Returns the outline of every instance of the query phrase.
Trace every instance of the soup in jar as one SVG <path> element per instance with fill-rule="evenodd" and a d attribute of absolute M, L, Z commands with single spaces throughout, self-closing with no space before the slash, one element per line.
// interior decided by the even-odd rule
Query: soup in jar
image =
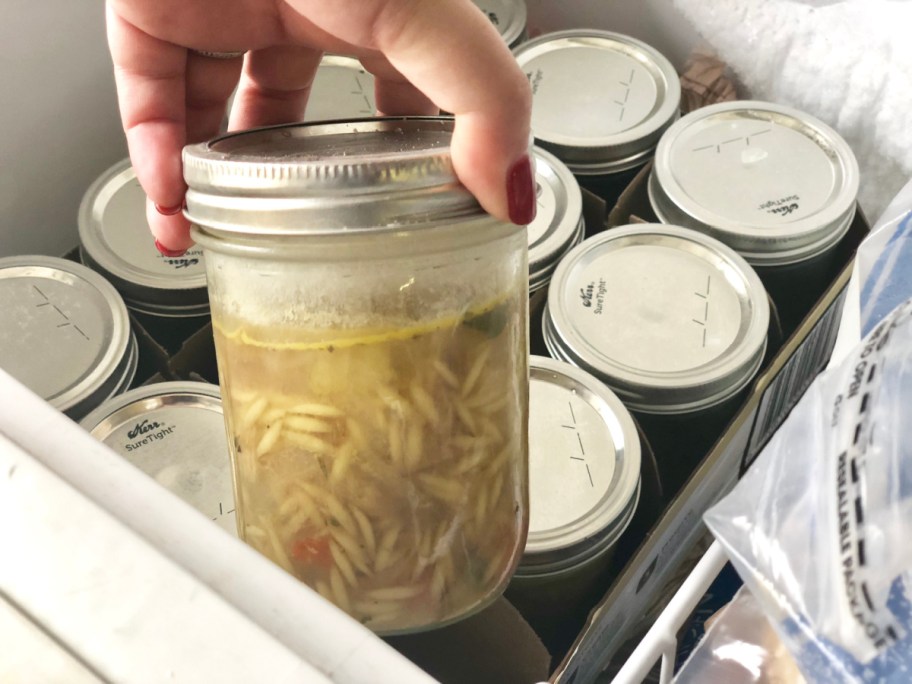
<path fill-rule="evenodd" d="M 307 331 L 297 327 L 260 327 L 217 316 L 215 330 L 223 393 L 235 464 L 239 534 L 246 542 L 370 628 L 383 633 L 402 633 L 460 618 L 487 605 L 508 582 L 525 541 L 527 521 L 526 460 L 527 360 L 514 350 L 525 335 L 525 302 L 518 294 L 461 316 L 408 326 L 378 326 L 362 330 Z"/>

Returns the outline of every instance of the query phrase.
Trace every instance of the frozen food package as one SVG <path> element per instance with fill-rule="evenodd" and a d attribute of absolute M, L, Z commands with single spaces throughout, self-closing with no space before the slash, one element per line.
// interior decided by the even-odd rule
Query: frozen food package
<path fill-rule="evenodd" d="M 805 680 L 790 654 L 770 624 L 760 606 L 748 590 L 742 587 L 729 604 L 720 610 L 707 625 L 706 635 L 676 675 L 674 684 L 698 684 L 704 682 L 725 682 L 729 684 L 804 684 Z"/>
<path fill-rule="evenodd" d="M 912 421 L 908 420 L 912 403 L 912 300 L 906 301 L 878 324 L 841 364 L 820 375 L 733 491 L 706 514 L 706 523 L 723 545 L 740 575 L 764 609 L 809 682 L 908 682 L 912 665 L 912 603 L 912 545 L 908 541 L 912 532 Z"/>

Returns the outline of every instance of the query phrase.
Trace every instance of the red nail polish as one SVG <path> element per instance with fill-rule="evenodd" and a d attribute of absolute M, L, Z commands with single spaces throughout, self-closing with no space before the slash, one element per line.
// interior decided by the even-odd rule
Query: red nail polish
<path fill-rule="evenodd" d="M 155 208 L 158 213 L 164 216 L 171 216 L 179 214 L 183 208 L 183 204 L 180 204 L 174 207 L 163 207 L 156 203 Z"/>
<path fill-rule="evenodd" d="M 533 178 L 531 161 L 529 155 L 524 155 L 511 166 L 507 175 L 507 188 L 508 210 L 510 219 L 514 224 L 527 225 L 534 219 L 536 211 L 535 183 Z"/>
<path fill-rule="evenodd" d="M 156 249 L 164 256 L 169 257 L 178 257 L 182 256 L 186 253 L 186 249 L 180 250 L 171 250 L 165 247 L 156 239 L 155 244 Z"/>

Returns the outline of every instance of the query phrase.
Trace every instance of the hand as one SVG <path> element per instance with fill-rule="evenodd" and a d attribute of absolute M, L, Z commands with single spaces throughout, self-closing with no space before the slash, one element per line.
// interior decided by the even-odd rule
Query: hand
<path fill-rule="evenodd" d="M 190 246 L 189 225 L 180 212 L 185 192 L 180 157 L 182 146 L 216 136 L 231 93 L 240 81 L 229 125 L 232 130 L 301 120 L 322 51 L 353 55 L 375 76 L 377 108 L 384 114 L 436 114 L 440 108 L 456 115 L 451 155 L 457 175 L 491 215 L 520 224 L 530 222 L 535 212 L 535 187 L 529 155 L 531 94 L 527 80 L 493 26 L 469 0 L 107 0 L 107 31 L 115 72 L 120 108 L 133 166 L 149 199 L 147 216 L 158 245 L 166 251 L 181 252 Z M 222 52 L 245 51 L 247 55 L 229 59 L 202 56 L 195 51 Z"/>

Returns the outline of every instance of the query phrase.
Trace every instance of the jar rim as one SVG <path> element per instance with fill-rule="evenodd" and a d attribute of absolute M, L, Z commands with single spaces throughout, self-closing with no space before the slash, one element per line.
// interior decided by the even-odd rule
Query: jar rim
<path fill-rule="evenodd" d="M 454 124 L 453 117 L 412 117 L 404 116 L 296 123 L 255 129 L 223 135 L 208 142 L 186 147 L 183 152 L 184 174 L 188 187 L 185 216 L 193 223 L 228 233 L 256 235 L 320 235 L 342 233 L 393 233 L 399 230 L 485 215 L 478 202 L 457 179 L 449 153 Z"/>

